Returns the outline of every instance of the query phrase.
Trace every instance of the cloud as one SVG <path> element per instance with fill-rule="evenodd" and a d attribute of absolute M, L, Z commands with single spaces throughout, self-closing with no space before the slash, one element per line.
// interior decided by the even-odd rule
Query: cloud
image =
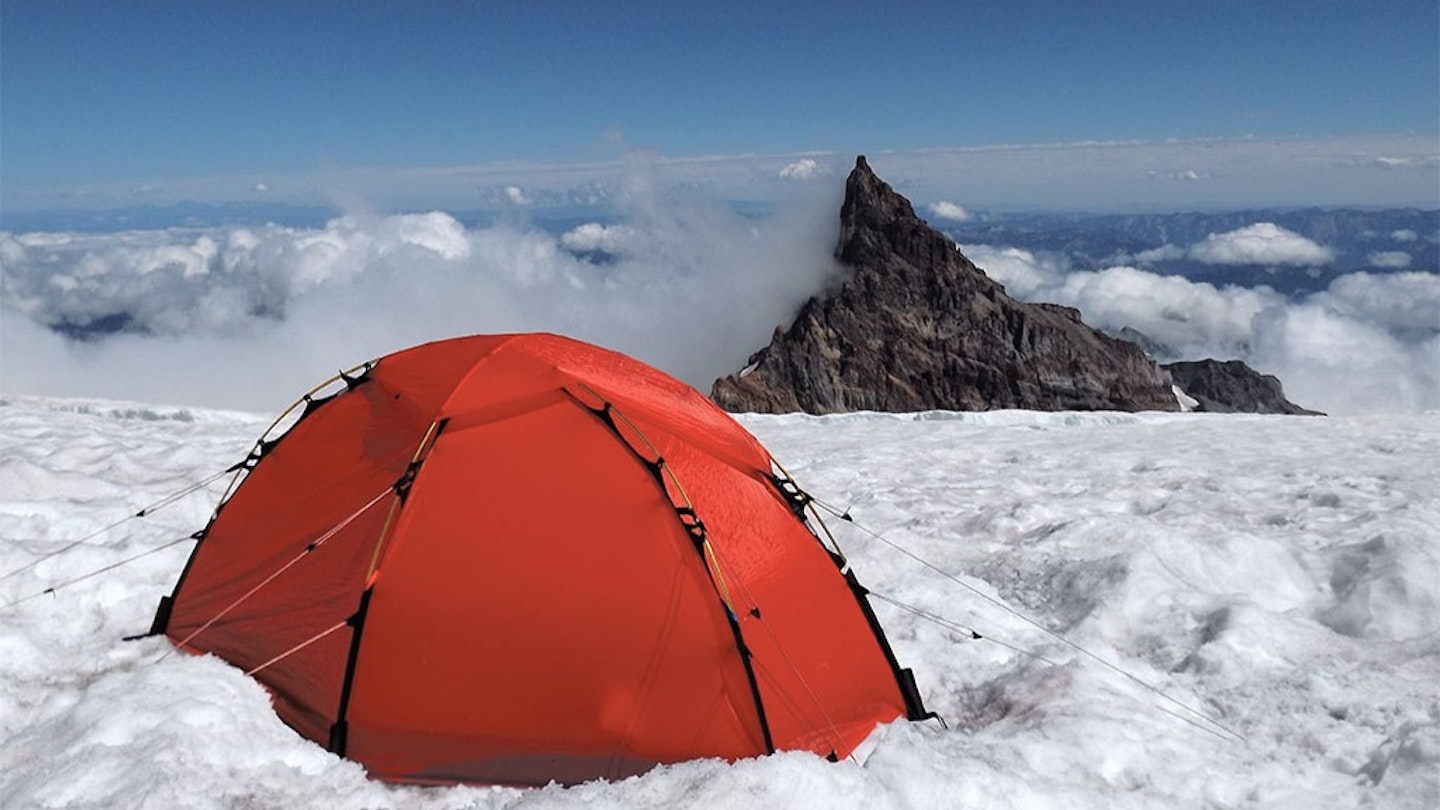
<path fill-rule="evenodd" d="M 740 216 L 702 193 L 675 194 L 674 165 L 637 155 L 613 200 L 628 207 L 617 221 L 583 223 L 557 236 L 513 218 L 487 228 L 468 228 L 445 211 L 387 216 L 351 214 L 310 229 L 275 225 L 98 233 L 0 233 L 0 259 L 6 274 L 0 293 L 0 347 L 8 392 L 110 397 L 264 410 L 276 409 L 335 369 L 426 340 L 480 332 L 553 330 L 626 351 L 705 389 L 714 377 L 734 370 L 811 295 L 841 272 L 832 259 L 840 184 L 796 184 L 776 215 L 760 220 Z M 1348 274 L 1322 292 L 1294 302 L 1267 288 L 1218 287 L 1149 271 L 1125 261 L 1096 272 L 1075 272 L 1066 255 L 1001 246 L 967 245 L 964 252 L 1018 298 L 1076 305 L 1090 324 L 1115 330 L 1129 325 L 1191 357 L 1238 357 L 1282 378 L 1295 401 L 1331 412 L 1440 408 L 1440 288 L 1435 273 Z M 1329 254 L 1315 243 L 1264 222 L 1184 247 L 1168 245 L 1134 258 L 1141 263 L 1202 253 L 1266 263 Z M 754 177 L 774 179 L 773 161 Z M 88 341 L 63 337 L 90 328 Z"/>
<path fill-rule="evenodd" d="M 960 205 L 946 201 L 938 201 L 930 206 L 930 211 L 936 218 L 961 222 L 967 221 L 971 219 L 971 215 Z"/>
<path fill-rule="evenodd" d="M 1337 414 L 1354 414 L 1372 411 L 1419 411 L 1440 409 L 1440 337 L 1433 332 L 1406 341 L 1377 323 L 1362 321 L 1314 302 L 1269 309 L 1256 318 L 1254 348 L 1247 359 L 1251 365 L 1279 376 L 1291 400 Z"/>
<path fill-rule="evenodd" d="M 1412 258 L 1409 253 L 1402 251 L 1383 251 L 1381 252 L 1373 252 L 1368 255 L 1368 261 L 1372 267 L 1383 269 L 1406 269 L 1412 264 Z"/>
<path fill-rule="evenodd" d="M 1417 332 L 1440 332 L 1440 273 L 1411 272 L 1375 274 L 1359 272 L 1339 277 L 1326 290 L 1312 296 L 1309 301 L 1342 316 L 1375 324 L 1394 333 Z"/>
<path fill-rule="evenodd" d="M 1062 254 L 1040 253 L 1013 247 L 994 247 L 986 245 L 960 245 L 962 252 L 989 276 L 1004 285 L 1009 294 L 1025 301 L 1043 291 L 1048 291 L 1061 281 L 1069 271 L 1068 261 Z"/>
<path fill-rule="evenodd" d="M 803 158 L 783 166 L 778 173 L 779 178 L 804 181 L 830 174 L 827 170 L 823 169 L 817 160 L 810 158 Z"/>
<path fill-rule="evenodd" d="M 1147 170 L 1147 176 L 1153 179 L 1161 179 L 1191 182 L 1199 181 L 1205 179 L 1210 179 L 1212 175 L 1199 172 L 1194 169 L 1186 169 L 1182 170 L 1167 171 Z"/>
<path fill-rule="evenodd" d="M 1440 155 L 1411 155 L 1409 156 L 1379 156 L 1374 159 L 1374 163 L 1382 168 L 1390 169 L 1432 168 L 1440 166 Z"/>
<path fill-rule="evenodd" d="M 270 186 L 263 182 L 254 183 L 253 190 L 256 192 L 262 194 L 266 193 L 270 191 Z"/>
<path fill-rule="evenodd" d="M 1176 359 L 1242 359 L 1262 372 L 1278 375 L 1293 402 L 1334 413 L 1357 413 L 1371 410 L 1408 411 L 1440 409 L 1440 274 L 1421 272 L 1375 274 L 1356 272 L 1336 278 L 1327 289 L 1295 302 L 1268 288 L 1221 287 L 1123 265 L 1096 271 L 1072 272 L 1062 255 L 985 245 L 966 245 L 962 250 L 1021 300 L 1054 302 L 1078 308 L 1089 325 L 1115 332 L 1128 326 L 1177 351 Z"/>
<path fill-rule="evenodd" d="M 1234 356 L 1244 353 L 1253 339 L 1253 319 L 1269 307 L 1284 305 L 1284 298 L 1268 290 L 1233 287 L 1218 288 L 1208 283 L 1194 282 L 1179 276 L 1163 275 L 1128 266 L 1117 266 L 1098 271 L 1069 274 L 1046 294 L 1081 310 L 1091 324 L 1115 330 L 1129 326 L 1166 345 L 1209 356 Z"/>
<path fill-rule="evenodd" d="M 1164 261 L 1180 260 L 1186 256 L 1186 250 L 1173 244 L 1166 244 L 1160 247 L 1139 252 L 1133 257 L 1135 261 L 1145 264 L 1151 264 Z"/>
<path fill-rule="evenodd" d="M 340 217 L 319 228 L 261 227 L 137 231 L 109 234 L 0 232 L 0 257 L 7 274 L 0 296 L 0 342 L 4 351 L 4 388 L 13 393 L 114 397 L 147 401 L 272 411 L 338 368 L 422 342 L 463 334 L 516 331 L 556 331 L 624 351 L 706 389 L 714 378 L 738 368 L 804 300 L 841 271 L 832 260 L 837 195 L 818 188 L 761 222 L 701 201 L 637 195 L 624 223 L 582 225 L 560 236 L 513 223 L 468 229 L 448 213 Z M 592 247 L 618 254 L 613 262 L 591 263 L 575 253 Z M 95 332 L 86 340 L 66 339 L 55 329 L 84 332 L 87 324 Z"/>
<path fill-rule="evenodd" d="M 1401 242 L 1413 242 L 1417 240 L 1418 235 L 1415 231 L 1406 229 L 1398 230 L 1391 233 L 1391 237 L 1394 241 Z"/>
<path fill-rule="evenodd" d="M 1209 264 L 1236 265 L 1257 264 L 1275 266 L 1283 265 L 1314 266 L 1330 263 L 1335 258 L 1332 251 L 1300 235 L 1269 222 L 1260 222 L 1237 230 L 1219 234 L 1211 234 L 1204 240 L 1190 247 L 1188 254 L 1190 258 Z"/>
<path fill-rule="evenodd" d="M 511 185 L 505 187 L 503 191 L 506 198 L 509 203 L 516 206 L 527 206 L 532 203 L 527 197 L 522 189 L 517 186 Z"/>
<path fill-rule="evenodd" d="M 604 252 L 610 254 L 621 254 L 628 253 L 639 235 L 634 228 L 623 225 L 608 226 L 600 223 L 593 222 L 583 224 L 561 235 L 560 242 L 568 250 L 575 252 Z"/>

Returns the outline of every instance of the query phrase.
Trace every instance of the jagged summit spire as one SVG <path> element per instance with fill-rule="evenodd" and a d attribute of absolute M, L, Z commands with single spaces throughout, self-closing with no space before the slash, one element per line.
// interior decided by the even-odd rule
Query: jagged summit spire
<path fill-rule="evenodd" d="M 1018 303 L 963 255 L 953 241 L 918 218 L 908 200 L 875 175 L 862 154 L 847 179 L 836 257 L 855 271 L 840 288 L 806 302 L 790 327 L 778 329 L 770 345 L 751 356 L 746 373 L 717 380 L 711 396 L 727 410 L 822 413 L 855 410 L 913 411 L 931 409 L 976 410 L 999 408 L 1060 409 L 1177 410 L 1169 377 L 1132 344 L 1106 337 L 1081 323 L 1078 311 L 1060 306 Z"/>
<path fill-rule="evenodd" d="M 855 167 L 847 178 L 845 197 L 840 211 L 841 231 L 835 254 L 842 263 L 852 266 L 861 266 L 875 250 L 885 247 L 868 237 L 890 229 L 909 232 L 929 228 L 915 213 L 909 201 L 873 172 L 863 154 L 857 156 Z"/>

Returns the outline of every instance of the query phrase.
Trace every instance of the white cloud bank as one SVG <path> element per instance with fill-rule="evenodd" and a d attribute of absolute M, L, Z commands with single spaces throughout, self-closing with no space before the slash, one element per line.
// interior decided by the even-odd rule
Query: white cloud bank
<path fill-rule="evenodd" d="M 262 227 L 136 231 L 103 235 L 64 233 L 0 234 L 0 262 L 6 270 L 0 294 L 0 384 L 7 393 L 103 396 L 154 402 L 271 410 L 340 368 L 420 342 L 469 333 L 550 330 L 627 351 L 700 387 L 735 369 L 839 269 L 832 263 L 838 190 L 822 183 L 765 221 L 742 218 L 723 206 L 660 196 L 642 172 L 627 195 L 634 209 L 623 223 L 584 223 L 559 236 L 511 222 L 470 230 L 447 213 L 340 217 L 319 228 Z M 967 254 L 1019 298 L 1076 305 L 1091 325 L 1113 329 L 1130 326 L 1190 357 L 1240 358 L 1281 378 L 1294 401 L 1329 412 L 1440 409 L 1440 276 L 1433 272 L 1354 273 L 1338 278 L 1326 290 L 1295 302 L 1267 288 L 1219 288 L 1122 264 L 1095 272 L 1073 272 L 1062 256 L 983 245 L 966 247 Z M 1217 259 L 1269 263 L 1315 262 L 1329 255 L 1325 248 L 1267 223 L 1258 223 L 1190 246 Z M 100 323 L 124 332 L 86 341 L 67 339 L 54 330 Z M 583 255 L 597 250 L 611 258 L 593 263 Z"/>
<path fill-rule="evenodd" d="M 1072 272 L 1064 257 L 1005 247 L 965 245 L 962 250 L 1015 297 L 1078 307 L 1088 324 L 1110 331 L 1130 327 L 1175 350 L 1182 359 L 1241 358 L 1260 371 L 1279 376 L 1290 399 L 1304 406 L 1336 413 L 1440 410 L 1440 273 L 1420 272 L 1380 274 L 1354 273 L 1339 277 L 1325 290 L 1295 302 L 1268 288 L 1220 287 L 1123 265 L 1092 272 Z"/>
<path fill-rule="evenodd" d="M 561 235 L 560 242 L 568 250 L 576 252 L 603 252 L 616 255 L 628 253 L 640 235 L 634 228 L 623 225 L 606 225 L 596 222 L 583 224 Z"/>
<path fill-rule="evenodd" d="M 625 225 L 585 224 L 561 236 L 510 224 L 468 230 L 446 212 L 382 217 L 342 217 L 316 229 L 279 227 L 144 231 L 110 234 L 0 234 L 0 258 L 6 273 L 0 297 L 0 358 L 4 392 L 117 397 L 144 401 L 267 410 L 277 408 L 337 369 L 421 342 L 464 334 L 515 331 L 557 331 L 633 354 L 705 389 L 715 377 L 735 369 L 828 278 L 839 272 L 826 245 L 833 243 L 838 202 L 828 194 L 799 201 L 763 223 L 747 220 L 720 206 L 640 199 Z M 126 331 L 81 342 L 60 336 L 52 327 L 107 323 Z M 575 254 L 596 249 L 614 254 L 612 263 L 592 263 Z"/>
<path fill-rule="evenodd" d="M 830 174 L 818 161 L 812 158 L 803 158 L 783 166 L 778 173 L 779 178 L 794 180 L 810 180 Z"/>
<path fill-rule="evenodd" d="M 1311 301 L 1341 315 L 1381 326 L 1392 331 L 1440 331 L 1440 274 L 1432 272 L 1413 272 L 1378 274 L 1359 272 L 1337 278 L 1328 289 L 1311 297 Z"/>
<path fill-rule="evenodd" d="M 952 202 L 942 200 L 931 205 L 929 210 L 936 218 L 960 222 L 971 220 L 971 214 L 961 206 Z"/>
<path fill-rule="evenodd" d="M 1381 251 L 1368 254 L 1368 260 L 1371 266 L 1380 269 L 1406 269 L 1412 264 L 1412 257 L 1409 253 L 1402 251 Z"/>
<path fill-rule="evenodd" d="M 1219 234 L 1210 234 L 1206 239 L 1190 248 L 1188 256 L 1204 263 L 1227 265 L 1269 265 L 1316 266 L 1328 264 L 1335 258 L 1333 252 L 1309 239 L 1272 223 L 1260 222 L 1237 230 Z"/>

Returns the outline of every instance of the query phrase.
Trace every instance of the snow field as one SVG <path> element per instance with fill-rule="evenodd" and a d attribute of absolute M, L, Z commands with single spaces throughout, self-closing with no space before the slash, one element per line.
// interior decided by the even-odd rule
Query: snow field
<path fill-rule="evenodd" d="M 484 787 L 418 788 L 383 785 L 287 729 L 270 711 L 265 690 L 219 659 L 169 654 L 166 640 L 120 641 L 148 628 L 156 601 L 171 590 L 191 547 L 188 541 L 44 596 L 42 590 L 188 535 L 203 526 L 226 480 L 0 581 L 0 619 L 0 808 L 696 808 L 1435 807 L 1440 799 L 1440 415 L 1332 418 L 998 412 L 961 414 L 742 417 L 807 491 L 851 515 L 858 525 L 827 519 L 865 586 L 980 633 L 980 641 L 875 599 L 875 607 L 902 664 L 914 669 L 927 704 L 951 724 L 898 722 L 878 732 L 875 750 L 862 765 L 791 753 L 733 763 L 685 762 L 617 783 L 525 791 Z M 0 401 L 0 577 L 241 460 L 269 417 L 92 401 L 15 397 Z M 1244 736 L 1240 742 L 1016 616 L 1027 616 Z M 868 535 L 866 529 L 936 565 L 962 586 Z"/>

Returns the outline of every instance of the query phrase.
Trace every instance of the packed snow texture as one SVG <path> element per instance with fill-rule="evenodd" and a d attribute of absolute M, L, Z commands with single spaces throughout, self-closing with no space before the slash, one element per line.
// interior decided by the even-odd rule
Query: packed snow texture
<path fill-rule="evenodd" d="M 68 582 L 184 537 L 204 525 L 226 479 L 134 519 L 132 515 L 240 460 L 270 420 L 253 414 L 14 396 L 0 404 L 0 577 L 0 626 L 0 808 L 674 808 L 1435 807 L 1440 798 L 1440 415 L 1353 418 L 1029 413 L 744 417 L 744 422 L 812 493 L 855 519 L 828 521 L 867 587 L 901 663 L 914 668 L 924 697 L 950 724 L 898 722 L 880 730 L 868 760 L 833 763 L 794 751 L 740 762 L 698 761 L 665 766 L 623 782 L 526 791 L 486 787 L 423 788 L 382 784 L 291 731 L 274 716 L 262 687 L 217 658 L 173 654 L 166 639 L 120 640 L 148 629 L 157 599 L 171 591 L 192 544 L 188 541 L 72 584 Z M 1170 696 L 1165 700 L 1016 616 L 1025 616 Z M 982 634 L 980 641 L 885 602 L 896 600 Z M 1193 707 L 1245 739 L 1233 740 L 1176 704 Z"/>

